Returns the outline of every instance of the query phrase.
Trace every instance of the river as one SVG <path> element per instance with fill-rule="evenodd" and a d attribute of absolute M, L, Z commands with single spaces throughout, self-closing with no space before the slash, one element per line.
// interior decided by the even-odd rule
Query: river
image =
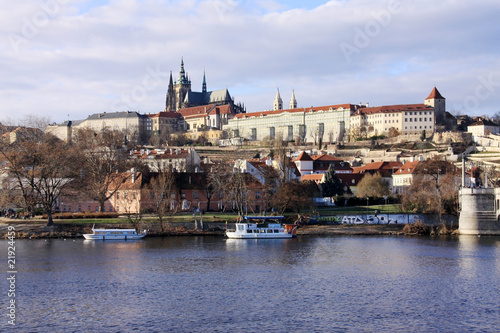
<path fill-rule="evenodd" d="M 85 241 L 80 239 L 16 240 L 16 330 L 22 332 L 491 332 L 500 331 L 500 237 L 471 237 L 336 236 L 324 237 L 301 236 L 290 240 L 228 240 L 221 237 L 189 237 L 147 238 L 140 241 Z M 4 278 L 1 285 L 4 301 L 1 327 L 9 327 L 7 313 L 9 281 Z M 7 241 L 0 241 L 0 247 L 7 263 Z M 6 263 L 3 276 L 9 277 Z"/>

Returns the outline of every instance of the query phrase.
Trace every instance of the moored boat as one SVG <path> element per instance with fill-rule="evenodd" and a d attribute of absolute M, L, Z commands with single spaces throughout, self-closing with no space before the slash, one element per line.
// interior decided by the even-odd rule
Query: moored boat
<path fill-rule="evenodd" d="M 226 230 L 226 237 L 234 239 L 263 239 L 286 238 L 296 237 L 296 231 L 297 225 L 287 224 L 282 225 L 279 221 L 283 220 L 284 216 L 245 216 L 244 221 L 236 223 L 235 230 Z M 261 225 L 252 221 L 261 222 L 265 224 Z"/>
<path fill-rule="evenodd" d="M 140 239 L 146 236 L 146 230 L 138 234 L 135 229 L 95 229 L 92 226 L 92 232 L 94 233 L 88 234 L 83 234 L 84 238 L 88 240 L 135 240 Z"/>

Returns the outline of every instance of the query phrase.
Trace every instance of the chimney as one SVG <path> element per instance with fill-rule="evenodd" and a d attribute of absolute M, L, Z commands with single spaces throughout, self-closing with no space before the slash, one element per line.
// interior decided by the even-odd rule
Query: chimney
<path fill-rule="evenodd" d="M 135 167 L 131 169 L 132 176 L 131 181 L 133 183 L 135 183 L 136 177 L 136 169 Z"/>

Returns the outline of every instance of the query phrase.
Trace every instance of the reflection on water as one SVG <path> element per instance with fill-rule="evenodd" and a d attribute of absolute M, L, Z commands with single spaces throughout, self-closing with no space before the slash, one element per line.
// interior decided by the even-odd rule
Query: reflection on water
<path fill-rule="evenodd" d="M 242 240 L 217 237 L 189 237 L 147 238 L 141 241 L 19 240 L 17 244 L 18 272 L 18 328 L 25 331 L 42 331 L 65 332 L 69 331 L 96 332 L 140 331 L 173 332 L 241 331 L 250 332 L 273 331 L 277 332 L 294 331 L 411 331 L 494 331 L 498 328 L 500 313 L 498 298 L 500 287 L 500 238 L 463 236 L 459 238 L 441 237 L 426 238 L 386 237 L 300 237 L 296 239 Z M 0 245 L 5 251 L 7 246 L 4 240 Z M 1 286 L 7 288 L 5 280 Z"/>

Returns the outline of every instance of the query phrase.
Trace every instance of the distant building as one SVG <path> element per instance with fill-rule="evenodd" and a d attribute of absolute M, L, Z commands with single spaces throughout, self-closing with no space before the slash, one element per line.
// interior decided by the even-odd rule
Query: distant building
<path fill-rule="evenodd" d="M 92 114 L 83 120 L 71 121 L 66 121 L 62 123 L 50 125 L 46 127 L 45 132 L 51 133 L 60 139 L 69 142 L 71 142 L 73 136 L 78 129 L 83 128 L 89 128 L 99 132 L 104 129 L 119 130 L 124 130 L 127 134 L 127 139 L 135 139 L 144 140 L 146 135 L 151 131 L 148 128 L 148 117 L 141 114 L 135 111 L 124 111 L 120 112 L 105 112 Z"/>
<path fill-rule="evenodd" d="M 357 105 L 347 104 L 334 105 L 305 108 L 297 108 L 282 110 L 265 111 L 241 114 L 238 114 L 229 120 L 227 125 L 222 128 L 228 132 L 230 137 L 241 137 L 247 140 L 258 141 L 280 137 L 285 141 L 311 142 L 316 143 L 320 141 L 325 142 L 332 142 L 343 141 L 346 131 L 349 127 L 350 117 L 351 113 L 357 109 Z"/>
<path fill-rule="evenodd" d="M 499 134 L 500 132 L 500 126 L 487 119 L 483 118 L 479 119 L 471 125 L 467 126 L 467 132 L 471 133 L 473 136 L 478 137 L 486 136 L 490 134 Z"/>
<path fill-rule="evenodd" d="M 151 172 L 160 172 L 168 170 L 170 168 L 176 172 L 194 172 L 199 171 L 201 159 L 194 149 L 190 148 L 186 149 L 178 148 L 171 148 L 169 149 L 148 149 L 134 150 L 130 151 L 130 159 L 134 159 L 148 166 Z"/>

